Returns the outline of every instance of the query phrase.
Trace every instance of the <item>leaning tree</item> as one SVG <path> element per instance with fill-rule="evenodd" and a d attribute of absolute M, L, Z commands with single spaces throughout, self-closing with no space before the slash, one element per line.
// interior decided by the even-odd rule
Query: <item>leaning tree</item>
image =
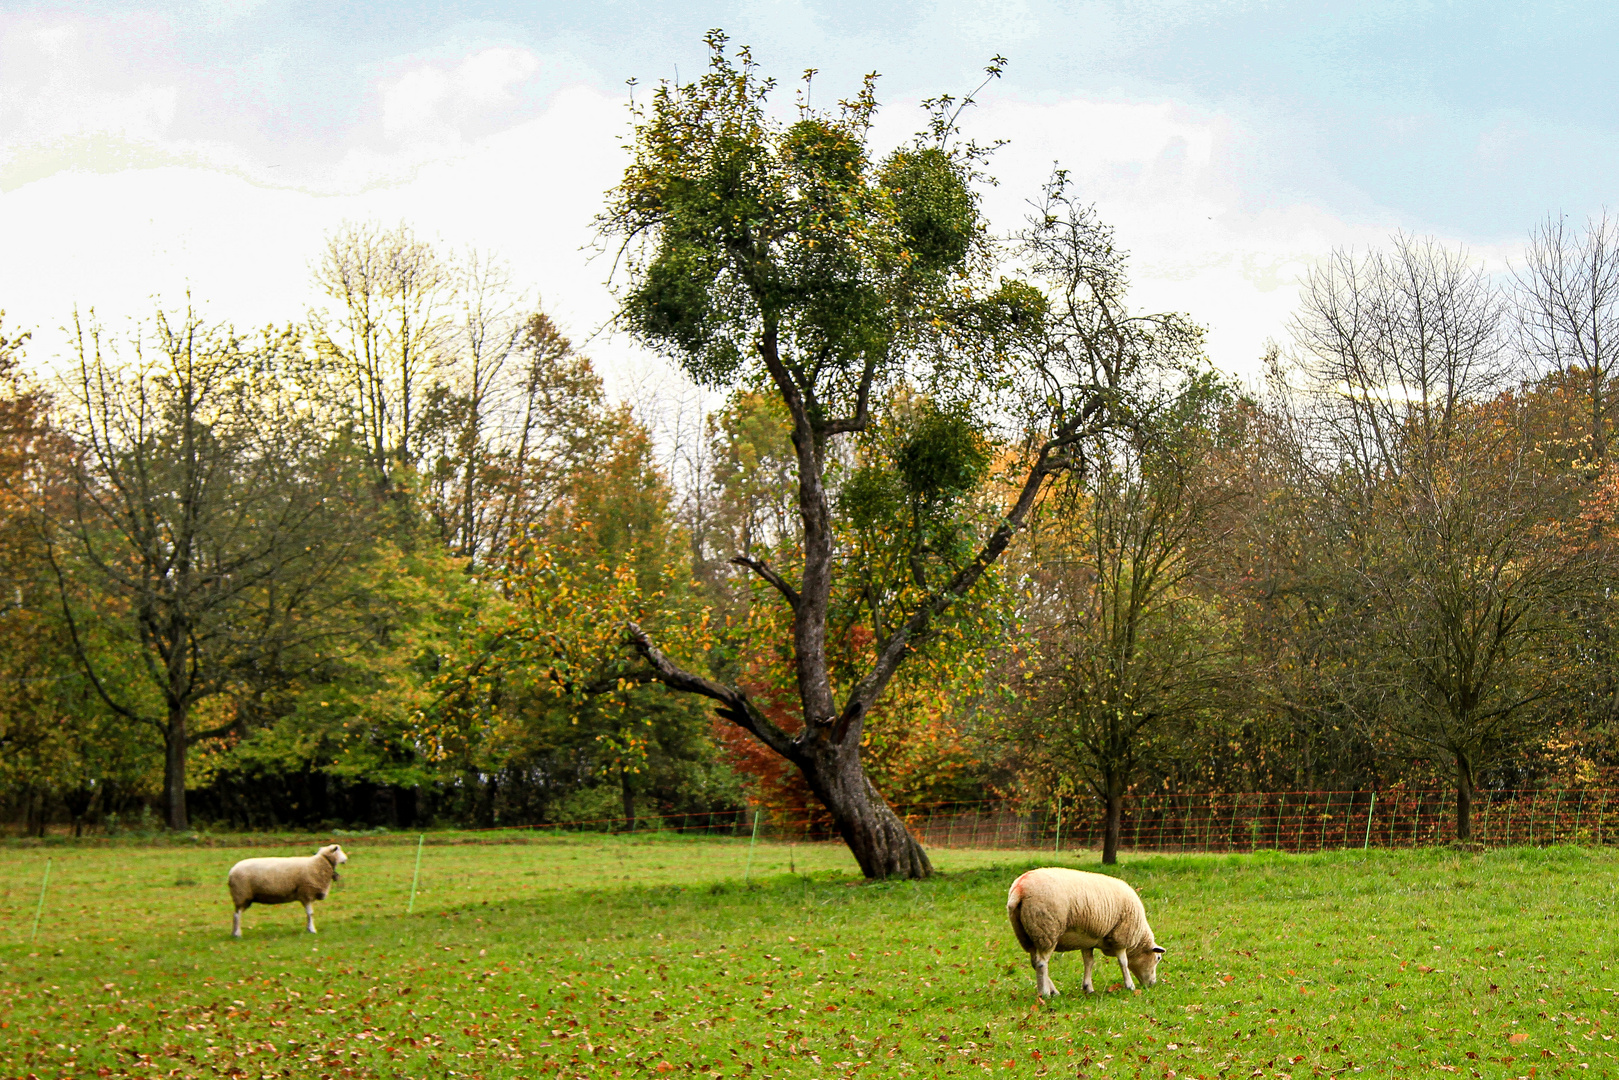
<path fill-rule="evenodd" d="M 1048 187 L 1017 247 L 1022 278 L 1003 277 L 977 198 L 985 149 L 959 137 L 955 121 L 971 98 L 929 100 L 929 125 L 914 141 L 880 157 L 871 146 L 876 77 L 831 111 L 809 108 L 807 85 L 792 120 L 769 111 L 774 82 L 760 74 L 746 49 L 729 55 L 723 33 L 709 34 L 709 69 L 693 83 L 660 86 L 636 113 L 631 162 L 598 223 L 625 266 L 618 319 L 638 340 L 679 363 L 694 380 L 711 387 L 767 389 L 789 417 L 799 535 L 770 553 L 741 551 L 730 561 L 760 579 L 790 610 L 790 659 L 798 716 L 781 725 L 739 683 L 676 661 L 648 628 L 632 621 L 625 630 L 644 677 L 715 701 L 718 712 L 799 769 L 869 878 L 930 874 L 928 857 L 867 777 L 860 758 L 864 726 L 902 662 L 929 644 L 1000 558 L 1052 479 L 1083 466 L 1084 442 L 1103 426 L 1127 421 L 1129 375 L 1152 358 L 1197 349 L 1198 331 L 1175 317 L 1129 317 L 1123 305 L 1122 257 L 1090 211 L 1065 197 L 1061 173 Z M 894 542 L 909 545 L 905 586 L 892 590 L 855 667 L 833 657 L 847 534 L 839 517 L 892 513 Z M 888 432 L 893 499 L 852 498 L 850 459 L 878 460 L 851 445 Z M 973 515 L 952 512 L 991 461 L 1008 463 L 1005 503 L 964 537 Z"/>

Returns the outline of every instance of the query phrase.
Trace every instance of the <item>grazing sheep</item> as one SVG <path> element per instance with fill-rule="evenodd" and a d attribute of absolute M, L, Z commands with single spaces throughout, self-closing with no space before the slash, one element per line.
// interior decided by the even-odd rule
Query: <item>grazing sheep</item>
<path fill-rule="evenodd" d="M 320 849 L 311 857 L 255 858 L 239 861 L 229 871 L 228 884 L 235 907 L 232 937 L 240 938 L 242 912 L 254 903 L 275 904 L 297 901 L 302 903 L 306 912 L 306 927 L 309 933 L 316 933 L 313 916 L 313 901 L 325 899 L 337 876 L 336 867 L 349 859 L 338 844 L 333 844 Z"/>
<path fill-rule="evenodd" d="M 1040 868 L 1021 875 L 1009 888 L 1008 915 L 1019 944 L 1028 952 L 1037 976 L 1038 994 L 1044 998 L 1058 993 L 1048 974 L 1048 961 L 1054 951 L 1084 950 L 1084 991 L 1092 992 L 1093 950 L 1099 947 L 1105 955 L 1118 957 L 1126 989 L 1135 990 L 1132 971 L 1147 988 L 1155 984 L 1157 963 L 1165 950 L 1156 944 L 1140 898 L 1129 885 L 1113 877 L 1061 868 Z"/>

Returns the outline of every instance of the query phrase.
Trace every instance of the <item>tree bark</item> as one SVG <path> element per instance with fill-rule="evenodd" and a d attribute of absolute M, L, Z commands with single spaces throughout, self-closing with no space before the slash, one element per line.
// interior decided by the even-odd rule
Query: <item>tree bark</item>
<path fill-rule="evenodd" d="M 834 825 L 868 879 L 929 877 L 934 871 L 926 852 L 866 776 L 860 764 L 858 746 L 828 745 L 822 752 L 807 755 L 795 762 L 813 791 L 833 815 Z"/>
<path fill-rule="evenodd" d="M 1122 809 L 1124 790 L 1123 777 L 1108 776 L 1105 781 L 1106 790 L 1105 798 L 1106 803 L 1102 860 L 1103 865 L 1116 865 L 1122 825 Z"/>
<path fill-rule="evenodd" d="M 620 782 L 622 803 L 624 814 L 626 832 L 633 832 L 636 825 L 636 816 L 634 794 L 627 771 L 620 768 Z"/>
<path fill-rule="evenodd" d="M 1461 841 L 1471 841 L 1472 837 L 1471 818 L 1474 795 L 1474 777 L 1471 762 L 1464 754 L 1456 753 L 1457 779 L 1456 828 L 1456 840 Z"/>
<path fill-rule="evenodd" d="M 188 828 L 186 797 L 187 719 L 184 703 L 170 701 L 168 712 L 168 723 L 164 732 L 165 744 L 165 802 L 167 827 L 171 830 L 183 830 Z"/>

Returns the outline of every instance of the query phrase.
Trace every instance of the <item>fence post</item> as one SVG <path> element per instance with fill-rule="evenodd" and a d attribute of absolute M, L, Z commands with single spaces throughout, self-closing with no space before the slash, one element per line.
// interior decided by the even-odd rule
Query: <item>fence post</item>
<path fill-rule="evenodd" d="M 761 810 L 755 810 L 752 833 L 745 869 L 744 882 L 748 882 L 751 872 L 751 864 L 757 839 L 758 828 L 761 814 Z"/>
<path fill-rule="evenodd" d="M 1602 795 L 1602 799 L 1599 806 L 1595 831 L 1595 844 L 1600 847 L 1603 843 L 1603 826 L 1605 822 L 1605 805 L 1608 792 L 1603 788 Z"/>
<path fill-rule="evenodd" d="M 1060 852 L 1060 838 L 1062 819 L 1062 798 L 1060 794 L 1057 797 L 1056 808 L 1054 846 L 1053 848 L 1054 854 Z"/>
<path fill-rule="evenodd" d="M 1368 811 L 1366 830 L 1365 837 L 1363 843 L 1363 850 L 1369 850 L 1369 840 L 1372 828 L 1373 813 L 1375 808 L 1377 793 L 1373 789 L 1371 796 Z"/>
<path fill-rule="evenodd" d="M 48 857 L 42 881 L 41 889 L 30 939 L 31 943 L 36 939 L 40 923 L 47 890 L 52 859 Z"/>
<path fill-rule="evenodd" d="M 1554 802 L 1554 811 L 1552 827 L 1552 835 L 1551 844 L 1556 845 L 1558 837 L 1558 826 L 1560 823 L 1560 811 L 1561 797 L 1563 793 L 1563 789 L 1558 789 L 1556 795 Z"/>
<path fill-rule="evenodd" d="M 1583 800 L 1585 792 L 1583 787 L 1580 792 L 1580 797 L 1577 805 L 1576 818 L 1573 831 L 1573 838 L 1575 843 L 1579 843 L 1579 828 L 1583 811 Z"/>
<path fill-rule="evenodd" d="M 407 914 L 413 914 L 414 901 L 419 880 L 419 874 L 422 856 L 422 850 L 425 839 L 425 834 L 420 834 L 415 863 L 415 867 L 409 901 L 407 908 Z"/>

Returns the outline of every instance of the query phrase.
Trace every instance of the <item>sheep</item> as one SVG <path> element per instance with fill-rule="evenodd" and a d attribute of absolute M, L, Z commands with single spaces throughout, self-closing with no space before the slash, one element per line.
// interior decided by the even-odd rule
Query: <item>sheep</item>
<path fill-rule="evenodd" d="M 1147 988 L 1155 984 L 1158 961 L 1166 950 L 1156 944 L 1139 896 L 1126 882 L 1104 875 L 1051 867 L 1024 872 L 1010 887 L 1007 908 L 1014 932 L 1037 974 L 1037 990 L 1042 999 L 1058 993 L 1048 974 L 1048 961 L 1054 951 L 1084 950 L 1084 991 L 1093 993 L 1092 972 L 1095 948 L 1100 947 L 1105 955 L 1118 957 L 1126 989 L 1135 990 L 1132 971 Z"/>
<path fill-rule="evenodd" d="M 325 899 L 338 876 L 336 868 L 349 858 L 336 843 L 321 848 L 311 857 L 253 858 L 237 862 L 228 873 L 228 886 L 235 906 L 232 937 L 241 938 L 242 912 L 254 903 L 275 904 L 297 901 L 303 904 L 306 914 L 306 928 L 309 933 L 316 933 L 313 915 L 313 901 Z"/>

